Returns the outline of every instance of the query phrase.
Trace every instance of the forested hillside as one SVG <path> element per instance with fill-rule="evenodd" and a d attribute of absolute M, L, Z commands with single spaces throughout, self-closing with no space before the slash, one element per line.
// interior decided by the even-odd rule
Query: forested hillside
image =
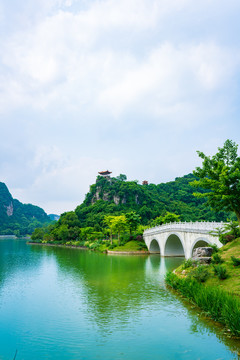
<path fill-rule="evenodd" d="M 194 175 L 190 174 L 183 177 L 177 178 L 173 181 L 156 185 L 152 184 L 139 185 L 137 181 L 131 181 L 121 180 L 121 175 L 117 178 L 106 178 L 98 176 L 95 184 L 90 186 L 90 190 L 82 204 L 77 207 L 75 211 L 82 226 L 95 226 L 102 223 L 105 214 L 111 214 L 117 215 L 124 212 L 136 211 L 141 217 L 142 224 L 146 225 L 153 219 L 168 212 L 174 213 L 180 216 L 180 221 L 194 221 L 198 220 L 217 221 L 225 220 L 233 215 L 222 212 L 217 213 L 206 205 L 206 200 L 197 198 L 192 194 L 197 191 L 189 184 L 196 179 Z M 204 190 L 196 189 L 199 191 L 204 192 Z"/>
<path fill-rule="evenodd" d="M 194 188 L 189 184 L 196 179 L 192 173 L 183 177 L 177 178 L 173 181 L 156 185 L 154 184 L 139 184 L 138 181 L 127 181 L 125 175 L 121 175 L 117 177 L 108 177 L 98 176 L 95 184 L 91 185 L 83 203 L 77 207 L 74 211 L 63 213 L 57 223 L 41 229 L 36 229 L 32 237 L 33 240 L 43 240 L 47 242 L 52 241 L 60 242 L 79 241 L 83 242 L 87 240 L 93 241 L 100 239 L 108 238 L 115 234 L 120 242 L 120 236 L 124 239 L 141 236 L 143 230 L 143 226 L 153 226 L 172 221 L 195 221 L 199 220 L 214 221 L 224 221 L 228 218 L 234 218 L 233 213 L 220 212 L 216 213 L 206 204 L 206 200 L 197 198 L 193 194 L 195 190 L 203 192 L 204 190 Z"/>
<path fill-rule="evenodd" d="M 46 213 L 40 207 L 29 204 L 22 204 L 19 200 L 13 199 L 7 187 L 4 183 L 0 182 L 0 235 L 7 235 L 14 234 L 18 236 L 21 235 L 31 234 L 35 228 L 41 226 L 50 222 L 50 220 Z"/>

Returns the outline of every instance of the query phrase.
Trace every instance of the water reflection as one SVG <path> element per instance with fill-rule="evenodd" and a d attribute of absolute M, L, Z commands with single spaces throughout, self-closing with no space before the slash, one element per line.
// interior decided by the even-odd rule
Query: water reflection
<path fill-rule="evenodd" d="M 12 278 L 15 273 L 30 271 L 40 265 L 42 259 L 38 256 L 34 256 L 30 248 L 26 246 L 26 239 L 9 239 L 5 238 L 0 240 L 0 286 L 3 285 L 4 281 Z"/>
<path fill-rule="evenodd" d="M 37 246 L 26 246 L 23 242 L 15 244 L 11 242 L 8 247 L 4 245 L 0 257 L 1 264 L 0 273 L 4 274 L 5 282 L 3 287 L 5 295 L 0 297 L 5 301 L 1 313 L 0 336 L 11 344 L 20 341 L 22 356 L 25 360 L 34 358 L 65 359 L 139 359 L 216 359 L 222 354 L 224 359 L 233 359 L 235 355 L 231 354 L 221 342 L 231 349 L 236 351 L 240 349 L 239 341 L 227 338 L 222 329 L 203 316 L 198 316 L 199 311 L 174 293 L 165 288 L 164 274 L 178 266 L 185 259 L 177 258 L 162 258 L 158 255 L 144 256 L 113 256 L 74 249 Z M 21 334 L 21 341 L 11 334 Z M 0 348 L 0 359 L 10 359 L 9 355 L 2 358 Z M 206 355 L 204 348 L 211 348 Z M 23 294 L 18 297 L 19 290 Z"/>
<path fill-rule="evenodd" d="M 161 258 L 158 254 L 149 256 L 121 256 L 90 253 L 87 251 L 77 251 L 70 249 L 49 248 L 45 250 L 48 254 L 54 253 L 62 274 L 65 277 L 67 273 L 77 286 L 81 286 L 84 290 L 88 304 L 88 311 L 91 315 L 92 321 L 97 323 L 100 329 L 106 334 L 111 332 L 110 324 L 119 321 L 118 327 L 122 328 L 129 323 L 129 317 L 134 316 L 136 322 L 140 313 L 156 306 L 164 311 L 168 307 L 168 311 L 180 315 L 186 311 L 190 320 L 189 332 L 198 334 L 213 333 L 217 335 L 218 339 L 234 351 L 240 351 L 240 345 L 239 340 L 231 338 L 225 334 L 222 326 L 217 324 L 202 314 L 198 308 L 185 301 L 175 293 L 170 291 L 166 291 L 164 277 L 167 271 L 171 271 L 183 262 L 185 258 Z"/>

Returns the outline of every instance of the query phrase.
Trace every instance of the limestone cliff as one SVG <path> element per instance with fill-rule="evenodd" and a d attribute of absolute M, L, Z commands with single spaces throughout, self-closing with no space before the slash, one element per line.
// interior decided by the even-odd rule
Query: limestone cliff
<path fill-rule="evenodd" d="M 41 226 L 43 223 L 51 221 L 47 215 L 44 210 L 37 206 L 30 204 L 23 204 L 19 201 L 13 198 L 7 187 L 5 183 L 0 182 L 0 234 L 8 235 L 16 232 L 22 234 L 31 233 L 36 226 Z"/>

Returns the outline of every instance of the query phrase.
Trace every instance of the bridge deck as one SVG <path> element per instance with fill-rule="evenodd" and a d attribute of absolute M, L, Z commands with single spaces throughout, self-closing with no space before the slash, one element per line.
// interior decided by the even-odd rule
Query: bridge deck
<path fill-rule="evenodd" d="M 190 232 L 209 233 L 209 231 L 213 231 L 217 229 L 218 228 L 222 228 L 227 224 L 223 222 L 173 222 L 175 223 L 170 223 L 161 225 L 151 228 L 145 230 L 143 233 L 147 235 L 152 234 L 165 232 L 170 230 L 170 231 L 174 230 L 179 231 Z"/>

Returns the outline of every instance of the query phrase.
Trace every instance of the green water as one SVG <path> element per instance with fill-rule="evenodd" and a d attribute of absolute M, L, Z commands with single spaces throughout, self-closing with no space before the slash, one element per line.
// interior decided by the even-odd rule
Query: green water
<path fill-rule="evenodd" d="M 237 354 L 240 350 L 240 342 L 225 336 L 223 329 L 204 317 L 198 315 L 196 310 L 165 288 L 164 281 L 165 272 L 174 268 L 180 264 L 183 259 L 177 258 L 162 259 L 158 256 L 111 256 L 80 250 L 26 245 L 24 240 L 0 240 L 0 360 L 13 360 L 15 350 L 18 350 L 16 360 L 54 359 L 58 360 L 109 359 L 162 359 L 166 360 L 181 359 L 238 359 Z"/>

